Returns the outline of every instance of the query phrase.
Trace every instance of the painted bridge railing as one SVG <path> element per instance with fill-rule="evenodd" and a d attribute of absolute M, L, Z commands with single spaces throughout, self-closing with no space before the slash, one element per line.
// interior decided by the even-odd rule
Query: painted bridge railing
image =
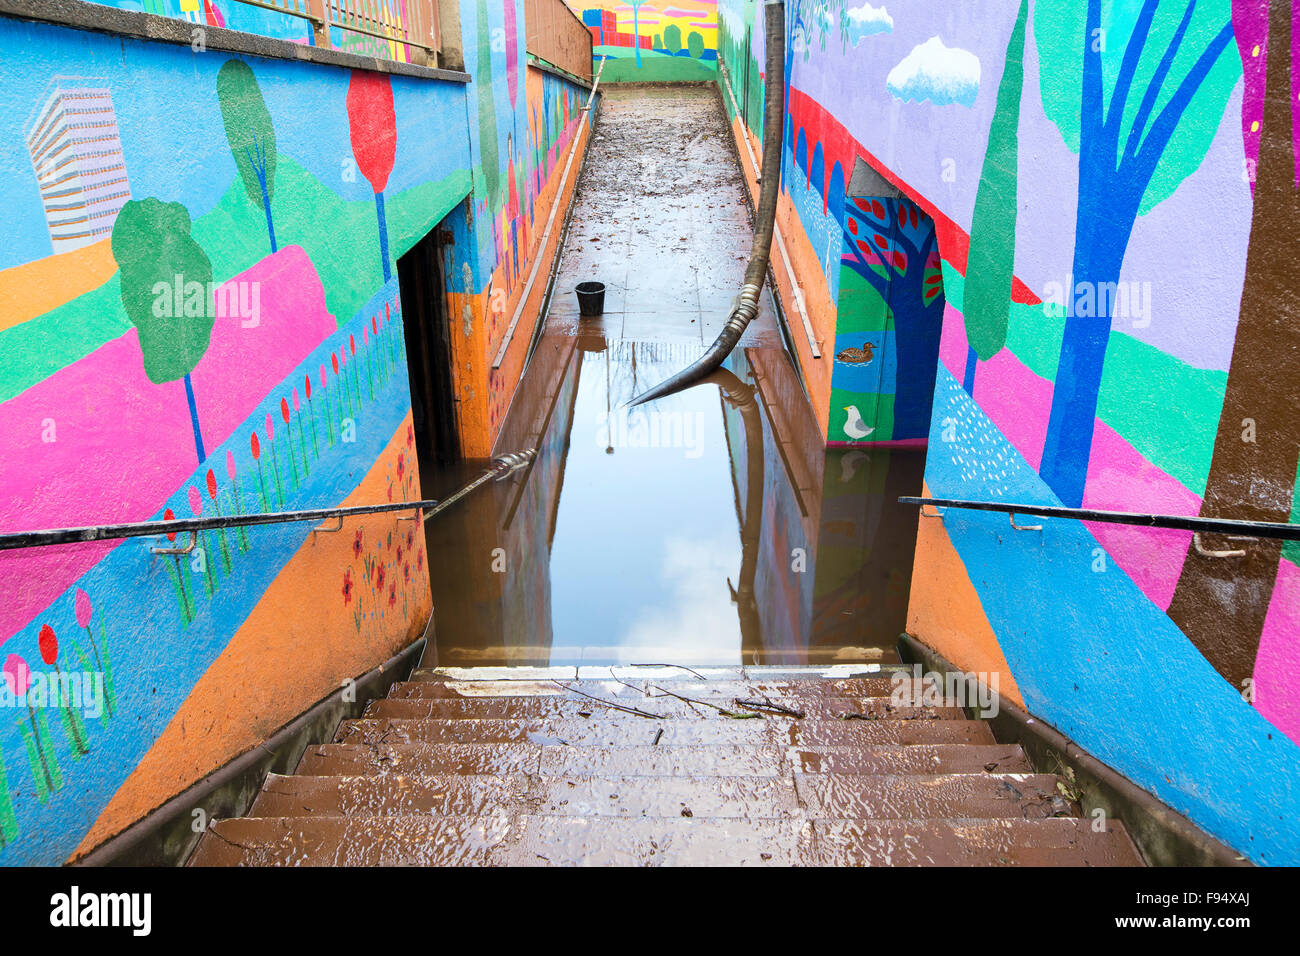
<path fill-rule="evenodd" d="M 328 48 L 333 46 L 332 29 L 343 31 L 340 47 L 348 52 L 436 67 L 441 38 L 437 0 L 289 0 L 234 0 L 243 5 L 267 10 L 304 20 L 310 24 L 313 45 Z"/>
<path fill-rule="evenodd" d="M 526 49 L 528 53 L 589 83 L 592 81 L 592 37 L 589 30 L 563 0 L 525 0 Z"/>
<path fill-rule="evenodd" d="M 5 533 L 0 533 L 0 551 L 46 546 L 143 537 L 165 537 L 172 542 L 178 534 L 190 534 L 189 545 L 178 548 L 166 547 L 154 549 L 156 553 L 171 554 L 188 553 L 195 548 L 199 531 L 310 521 L 337 520 L 337 526 L 314 529 L 323 532 L 340 531 L 343 518 L 372 514 L 412 511 L 414 520 L 428 521 L 491 480 L 503 480 L 531 463 L 537 453 L 534 448 L 525 451 L 498 456 L 484 473 L 446 498 L 367 505 L 264 513 L 255 515 L 243 514 L 220 515 L 206 518 L 178 519 Z"/>

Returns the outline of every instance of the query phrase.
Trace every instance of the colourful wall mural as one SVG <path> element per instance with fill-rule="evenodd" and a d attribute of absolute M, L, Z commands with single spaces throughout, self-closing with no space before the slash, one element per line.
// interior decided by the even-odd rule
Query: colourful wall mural
<path fill-rule="evenodd" d="M 569 6 L 592 34 L 594 65 L 599 70 L 604 64 L 601 83 L 713 81 L 717 57 L 717 0 L 566 0 Z"/>
<path fill-rule="evenodd" d="M 523 72 L 523 24 L 515 24 L 513 57 L 490 47 L 515 5 L 466 0 L 461 18 L 472 80 L 464 83 L 252 58 L 0 18 L 4 112 L 0 140 L 8 239 L 0 253 L 0 426 L 0 507 L 5 531 L 397 501 L 420 497 L 396 260 L 442 222 L 454 235 L 447 252 L 459 390 L 469 398 L 459 424 L 467 453 L 485 453 L 515 386 L 537 315 L 522 320 L 507 362 L 490 374 L 483 356 L 495 352 L 536 250 L 536 222 L 556 201 L 564 151 L 585 133 L 577 86 L 537 71 Z M 55 864 L 89 850 L 407 644 L 422 631 L 431 611 L 424 540 L 394 515 L 352 520 L 337 534 L 304 523 L 202 532 L 189 552 L 186 539 L 135 539 L 0 553 L 0 862 Z M 477 124 L 468 120 L 486 103 L 499 109 Z"/>
<path fill-rule="evenodd" d="M 848 201 L 854 166 L 863 163 L 935 226 L 942 323 L 925 473 L 928 492 L 943 497 L 1295 522 L 1300 413 L 1294 386 L 1296 318 L 1289 312 L 1298 161 L 1294 135 L 1292 39 L 1300 5 L 1284 0 L 1134 0 L 1012 0 L 976 5 L 944 0 L 903 5 L 831 0 L 794 0 L 787 4 L 786 117 L 780 225 L 794 269 L 775 268 L 785 299 L 798 282 L 823 354 L 816 360 L 796 329 L 793 337 L 817 415 L 834 438 L 840 353 L 864 343 L 839 340 L 840 323 L 865 301 L 886 306 L 851 254 L 865 214 L 887 224 L 902 218 Z M 952 510 L 920 525 L 908 629 L 964 668 L 999 671 L 1013 699 L 1258 863 L 1300 863 L 1300 750 L 1300 551 L 1289 545 L 1047 518 L 1041 531 L 1014 531 L 1000 515 Z M 732 112 L 734 135 L 761 148 L 762 23 L 753 3 L 719 0 L 719 51 L 739 107 Z M 1190 222 L 1214 222 L 1214 243 L 1188 242 Z"/>

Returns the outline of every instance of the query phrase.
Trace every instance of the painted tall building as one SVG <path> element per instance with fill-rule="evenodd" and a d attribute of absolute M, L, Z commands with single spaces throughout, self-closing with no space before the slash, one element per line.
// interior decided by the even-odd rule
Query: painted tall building
<path fill-rule="evenodd" d="M 62 77 L 55 79 L 26 130 L 27 145 L 38 183 L 54 254 L 67 252 L 110 237 L 119 210 L 131 197 L 128 175 L 111 94 L 103 80 Z"/>

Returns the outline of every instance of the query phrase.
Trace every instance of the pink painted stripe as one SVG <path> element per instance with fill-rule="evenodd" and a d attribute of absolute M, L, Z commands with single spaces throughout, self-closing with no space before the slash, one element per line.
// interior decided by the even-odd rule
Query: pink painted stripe
<path fill-rule="evenodd" d="M 1091 509 L 1193 515 L 1199 512 L 1201 498 L 1147 459 L 1115 430 L 1098 419 L 1096 423 L 1083 506 Z M 1052 397 L 1052 383 L 1028 369 L 1010 350 L 1004 349 L 978 367 L 974 398 L 1031 467 L 1038 470 Z M 1086 526 L 1111 557 L 1157 606 L 1167 610 L 1192 536 L 1188 532 L 1089 522 Z M 967 347 L 961 313 L 949 305 L 941 345 L 942 360 L 959 380 L 963 376 Z"/>
<path fill-rule="evenodd" d="M 0 457 L 0 508 L 6 532 L 146 520 L 192 475 L 198 465 L 183 381 L 154 384 L 146 377 L 135 328 L 0 406 L 0 435 L 27 436 L 24 454 Z M 337 326 L 325 306 L 323 286 L 303 248 L 290 245 L 229 281 L 260 289 L 260 323 L 246 329 L 237 318 L 217 318 L 208 349 L 191 375 L 206 450 L 210 456 L 302 359 Z M 0 562 L 0 643 L 8 639 L 119 543 L 98 543 L 3 553 Z M 55 441 L 41 441 L 44 421 L 53 421 Z M 225 462 L 210 461 L 220 472 Z"/>
<path fill-rule="evenodd" d="M 1263 630 L 1254 669 L 1256 698 L 1255 705 L 1262 715 L 1294 741 L 1300 742 L 1300 697 L 1294 690 L 1300 683 L 1300 613 L 1300 569 L 1284 559 L 1280 564 L 1273 597 Z"/>

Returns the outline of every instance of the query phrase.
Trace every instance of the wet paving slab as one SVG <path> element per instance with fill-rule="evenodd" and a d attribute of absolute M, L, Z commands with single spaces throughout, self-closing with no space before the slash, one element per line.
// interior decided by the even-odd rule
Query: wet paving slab
<path fill-rule="evenodd" d="M 588 152 L 547 316 L 497 444 L 496 453 L 537 448 L 531 467 L 468 498 L 427 527 L 437 630 L 423 664 L 466 667 L 571 665 L 587 669 L 642 662 L 692 665 L 897 663 L 896 639 L 904 628 L 917 518 L 896 497 L 920 492 L 924 453 L 884 449 L 827 450 L 786 347 L 771 293 L 722 372 L 711 382 L 632 410 L 628 400 L 694 361 L 720 329 L 741 282 L 753 238 L 750 213 L 716 90 L 681 88 L 607 92 Z M 429 477 L 427 492 L 442 496 L 483 471 L 484 462 L 464 462 Z M 606 283 L 605 315 L 581 319 L 573 286 L 589 279 Z M 672 148 L 663 139 L 671 116 Z"/>

